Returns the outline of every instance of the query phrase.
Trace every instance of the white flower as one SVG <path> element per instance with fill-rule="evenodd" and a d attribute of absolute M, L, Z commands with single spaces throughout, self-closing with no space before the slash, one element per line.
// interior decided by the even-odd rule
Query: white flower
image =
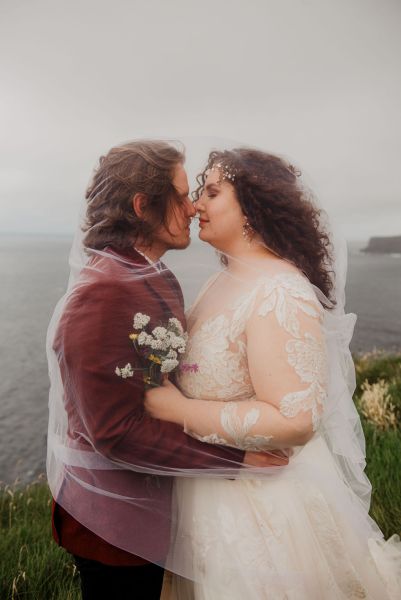
<path fill-rule="evenodd" d="M 176 318 L 174 317 L 170 318 L 169 319 L 169 325 L 170 325 L 176 328 L 180 336 L 181 335 L 185 332 L 184 331 L 181 322 Z"/>
<path fill-rule="evenodd" d="M 158 339 L 156 340 L 152 338 L 151 337 L 152 340 L 151 347 L 154 349 L 160 350 L 164 352 L 168 350 L 169 350 L 169 344 L 168 340 L 162 340 Z"/>
<path fill-rule="evenodd" d="M 166 373 L 170 372 L 178 366 L 178 360 L 172 359 L 167 359 L 162 362 L 161 367 L 161 371 L 162 373 Z"/>
<path fill-rule="evenodd" d="M 161 340 L 167 337 L 167 329 L 163 327 L 157 326 L 159 327 L 154 328 L 152 332 L 152 335 L 157 339 Z"/>
<path fill-rule="evenodd" d="M 185 341 L 182 337 L 178 336 L 171 332 L 168 333 L 170 333 L 169 337 L 170 345 L 172 348 L 177 349 L 180 347 L 185 347 Z"/>
<path fill-rule="evenodd" d="M 134 329 L 141 329 L 146 326 L 149 322 L 151 318 L 147 315 L 142 313 L 136 313 L 134 316 L 133 325 Z"/>
<path fill-rule="evenodd" d="M 147 336 L 146 332 L 141 332 L 138 337 L 137 339 L 137 343 L 140 345 L 144 345 L 146 341 L 147 337 Z"/>
<path fill-rule="evenodd" d="M 130 363 L 127 363 L 125 367 L 120 368 L 116 366 L 115 372 L 117 375 L 125 379 L 125 378 L 132 377 L 134 373 L 132 367 Z"/>
<path fill-rule="evenodd" d="M 137 339 L 137 343 L 140 345 L 146 345 L 151 346 L 152 342 L 154 341 L 151 335 L 148 334 L 144 331 L 142 331 L 139 335 Z"/>
<path fill-rule="evenodd" d="M 177 357 L 177 352 L 175 350 L 171 349 L 170 349 L 166 356 L 167 359 L 176 359 Z"/>

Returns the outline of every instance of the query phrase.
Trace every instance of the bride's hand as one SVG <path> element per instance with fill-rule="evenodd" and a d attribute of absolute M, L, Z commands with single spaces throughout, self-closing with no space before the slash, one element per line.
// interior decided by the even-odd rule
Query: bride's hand
<path fill-rule="evenodd" d="M 284 452 L 277 450 L 273 452 L 246 452 L 244 458 L 243 462 L 244 466 L 257 467 L 282 466 L 288 465 L 289 461 L 292 452 L 289 448 L 288 450 Z"/>
<path fill-rule="evenodd" d="M 152 388 L 146 391 L 145 396 L 144 405 L 147 412 L 152 417 L 160 420 L 174 422 L 179 424 L 183 424 L 183 412 L 185 403 L 187 400 L 183 394 L 166 378 L 161 386 Z"/>

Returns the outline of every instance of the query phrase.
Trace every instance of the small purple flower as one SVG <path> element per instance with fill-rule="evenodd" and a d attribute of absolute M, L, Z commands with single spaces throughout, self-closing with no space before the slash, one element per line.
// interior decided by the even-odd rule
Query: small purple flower
<path fill-rule="evenodd" d="M 199 367 L 198 364 L 194 363 L 193 364 L 187 363 L 181 363 L 179 367 L 182 372 L 192 372 L 196 373 L 199 371 Z"/>

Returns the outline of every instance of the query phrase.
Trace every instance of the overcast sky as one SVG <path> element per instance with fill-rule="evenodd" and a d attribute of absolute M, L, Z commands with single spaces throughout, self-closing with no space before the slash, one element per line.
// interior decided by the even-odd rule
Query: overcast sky
<path fill-rule="evenodd" d="M 83 194 L 98 157 L 116 143 L 142 136 L 185 137 L 189 154 L 209 145 L 203 140 L 197 147 L 197 136 L 229 138 L 287 156 L 301 168 L 320 201 L 348 239 L 366 239 L 369 235 L 401 235 L 401 0 L 75 0 L 0 0 L 1 119 L 0 126 L 0 232 L 73 233 Z"/>

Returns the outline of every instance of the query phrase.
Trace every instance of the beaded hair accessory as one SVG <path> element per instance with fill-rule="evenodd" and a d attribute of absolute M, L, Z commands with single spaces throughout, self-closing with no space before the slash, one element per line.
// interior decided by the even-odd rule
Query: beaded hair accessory
<path fill-rule="evenodd" d="M 217 162 L 212 165 L 205 173 L 206 177 L 210 173 L 217 170 L 219 171 L 220 175 L 218 183 L 220 183 L 225 180 L 227 180 L 232 183 L 235 179 L 236 174 L 236 170 L 221 162 Z"/>

